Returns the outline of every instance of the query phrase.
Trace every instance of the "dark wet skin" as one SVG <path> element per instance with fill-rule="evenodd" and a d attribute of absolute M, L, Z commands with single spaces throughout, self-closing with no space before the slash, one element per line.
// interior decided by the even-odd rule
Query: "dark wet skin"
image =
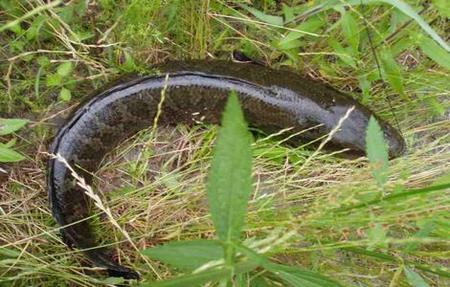
<path fill-rule="evenodd" d="M 189 62 L 171 62 L 160 67 L 161 75 L 137 78 L 126 83 L 117 85 L 97 95 L 84 103 L 71 117 L 59 131 L 50 149 L 51 154 L 61 154 L 89 184 L 103 157 L 121 142 L 141 130 L 152 126 L 161 97 L 161 91 L 166 87 L 165 98 L 157 125 L 171 125 L 180 123 L 191 124 L 200 122 L 216 124 L 220 122 L 221 114 L 227 97 L 232 90 L 236 91 L 249 125 L 269 134 L 288 128 L 292 128 L 285 136 L 319 125 L 320 127 L 294 137 L 289 144 L 298 145 L 329 133 L 352 105 L 354 109 L 330 142 L 331 147 L 349 148 L 350 152 L 361 154 L 365 149 L 365 131 L 370 117 L 373 113 L 350 97 L 320 83 L 307 79 L 288 71 L 279 71 L 249 63 L 244 64 L 221 61 L 193 61 Z M 127 278 L 139 278 L 136 272 L 113 261 L 107 248 L 99 248 L 89 221 L 83 219 L 89 216 L 92 203 L 81 188 L 77 186 L 66 166 L 56 159 L 50 159 L 48 167 L 48 181 L 49 197 L 53 215 L 60 226 L 71 225 L 62 229 L 63 237 L 80 249 L 90 249 L 84 252 L 94 264 L 107 269 L 112 276 L 121 276 Z M 389 157 L 397 157 L 405 151 L 405 142 L 399 133 L 389 124 L 377 118 L 389 147 Z M 166 72 L 170 76 L 166 82 Z"/>

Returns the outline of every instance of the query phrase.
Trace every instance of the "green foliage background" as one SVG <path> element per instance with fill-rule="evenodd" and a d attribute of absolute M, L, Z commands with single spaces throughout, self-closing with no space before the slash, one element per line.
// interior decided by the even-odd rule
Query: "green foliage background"
<path fill-rule="evenodd" d="M 268 252 L 277 262 L 318 272 L 349 286 L 444 286 L 448 280 L 448 203 L 449 141 L 450 127 L 448 115 L 450 58 L 446 38 L 449 10 L 445 0 L 421 1 L 296 1 L 149 0 L 47 1 L 38 0 L 18 1 L 0 0 L 0 119 L 27 119 L 22 122 L 0 122 L 0 151 L 8 150 L 8 162 L 22 159 L 18 164 L 0 164 L 0 286 L 95 286 L 117 282 L 84 265 L 82 255 L 63 246 L 48 208 L 45 177 L 45 152 L 55 130 L 71 107 L 105 84 L 125 73 L 151 73 L 155 64 L 170 59 L 214 58 L 229 59 L 229 54 L 236 49 L 275 68 L 289 68 L 350 94 L 402 129 L 410 150 L 405 157 L 392 161 L 375 181 L 372 176 L 378 167 L 362 159 L 346 159 L 312 151 L 307 145 L 296 148 L 288 147 L 274 138 L 259 136 L 252 148 L 254 163 L 254 192 L 250 198 L 246 236 L 275 242 Z M 111 155 L 100 170 L 98 188 L 108 194 L 104 199 L 121 225 L 142 249 L 169 241 L 213 238 L 213 224 L 207 214 L 205 184 L 216 132 L 216 127 L 180 127 L 173 131 L 144 132 L 129 141 Z M 98 222 L 98 232 L 107 244 L 113 244 L 117 258 L 151 278 L 170 278 L 179 273 L 156 261 L 148 262 L 126 243 L 122 233 L 109 224 Z M 434 183 L 442 188 L 426 189 Z M 133 155 L 137 150 L 141 155 L 137 160 Z M 281 243 L 272 238 L 283 238 Z M 247 245 L 258 245 L 258 240 Z"/>

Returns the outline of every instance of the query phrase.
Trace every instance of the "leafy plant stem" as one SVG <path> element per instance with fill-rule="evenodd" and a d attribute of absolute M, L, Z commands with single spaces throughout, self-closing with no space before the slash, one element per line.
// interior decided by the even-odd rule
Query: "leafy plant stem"
<path fill-rule="evenodd" d="M 225 261 L 227 266 L 232 267 L 234 263 L 234 247 L 229 243 L 228 242 L 225 249 L 225 253 L 226 259 Z"/>

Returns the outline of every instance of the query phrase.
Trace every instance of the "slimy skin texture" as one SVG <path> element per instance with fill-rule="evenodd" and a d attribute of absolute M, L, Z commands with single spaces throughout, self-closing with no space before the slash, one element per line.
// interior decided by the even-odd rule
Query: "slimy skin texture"
<path fill-rule="evenodd" d="M 104 156 L 121 142 L 139 131 L 152 125 L 157 112 L 162 90 L 166 89 L 161 114 L 158 120 L 158 125 L 171 125 L 180 123 L 191 124 L 201 121 L 205 123 L 218 124 L 228 95 L 232 91 L 236 92 L 249 125 L 269 134 L 288 128 L 292 128 L 288 133 L 293 134 L 315 126 L 319 127 L 292 138 L 289 144 L 298 145 L 329 133 L 350 108 L 355 107 L 329 143 L 334 147 L 348 148 L 353 152 L 361 154 L 365 149 L 365 133 L 369 118 L 373 113 L 350 97 L 320 83 L 307 79 L 288 71 L 280 71 L 253 64 L 244 64 L 221 61 L 187 61 L 182 62 L 171 62 L 159 67 L 160 75 L 136 78 L 126 83 L 119 84 L 102 92 L 85 102 L 70 118 L 57 134 L 50 148 L 50 154 L 60 154 L 89 184 L 93 181 L 91 173 L 95 172 Z M 67 167 L 56 159 L 50 159 L 48 165 L 48 183 L 49 199 L 53 216 L 59 225 L 65 226 L 62 231 L 64 237 L 78 248 L 83 249 L 88 258 L 96 265 L 107 269 L 111 276 L 120 276 L 126 278 L 139 278 L 138 273 L 113 261 L 109 251 L 104 248 L 99 248 L 88 220 L 83 220 L 90 215 L 91 200 L 86 196 L 83 189 L 77 186 Z M 401 155 L 405 149 L 405 143 L 400 134 L 389 124 L 377 118 L 389 147 L 389 156 L 394 157 Z"/>

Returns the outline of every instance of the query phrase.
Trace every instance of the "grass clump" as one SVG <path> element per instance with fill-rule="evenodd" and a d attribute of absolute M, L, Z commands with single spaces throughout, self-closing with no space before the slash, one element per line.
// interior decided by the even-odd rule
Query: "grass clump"
<path fill-rule="evenodd" d="M 261 250 L 265 243 L 283 239 L 265 253 L 274 263 L 291 266 L 278 272 L 285 282 L 293 282 L 292 268 L 320 273 L 346 286 L 445 286 L 448 279 L 448 228 L 449 181 L 448 50 L 435 35 L 445 36 L 448 13 L 440 1 L 407 1 L 415 16 L 396 3 L 359 1 L 337 2 L 329 7 L 319 2 L 303 3 L 296 1 L 204 1 L 147 1 L 141 0 L 48 2 L 40 1 L 0 1 L 0 118 L 5 119 L 27 119 L 28 125 L 11 133 L 0 135 L 0 142 L 26 158 L 15 164 L 0 163 L 0 286 L 97 286 L 117 283 L 117 279 L 105 278 L 99 270 L 86 264 L 79 250 L 68 250 L 62 243 L 48 207 L 45 177 L 45 152 L 56 127 L 71 108 L 88 94 L 124 72 L 150 72 L 153 64 L 172 58 L 227 58 L 231 51 L 238 49 L 274 67 L 286 66 L 351 94 L 389 121 L 398 123 L 409 145 L 408 155 L 390 162 L 377 182 L 372 175 L 377 164 L 368 164 L 364 158 L 346 159 L 304 147 L 290 148 L 272 137 L 258 137 L 251 147 L 253 155 L 253 186 L 248 205 L 247 222 L 242 231 L 242 244 L 234 247 L 239 256 L 261 260 L 252 250 Z M 217 132 L 216 127 L 179 127 L 175 129 L 158 129 L 156 135 L 148 131 L 139 134 L 112 153 L 99 172 L 96 187 L 102 191 L 114 218 L 140 250 L 168 242 L 213 239 L 215 228 L 209 216 L 204 184 Z M 150 273 L 148 264 L 113 225 L 98 221 L 98 230 L 106 245 L 112 245 L 119 260 L 153 279 L 175 278 L 177 271 L 157 261 L 152 261 L 156 271 Z M 236 280 L 260 282 L 257 277 L 243 273 Z M 136 164 L 146 162 L 146 169 L 136 169 Z M 136 156 L 144 147 L 150 147 L 141 157 Z"/>

